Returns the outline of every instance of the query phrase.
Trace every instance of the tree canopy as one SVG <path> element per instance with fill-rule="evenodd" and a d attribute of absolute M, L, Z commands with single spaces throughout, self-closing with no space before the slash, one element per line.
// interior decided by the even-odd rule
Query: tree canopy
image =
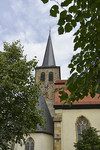
<path fill-rule="evenodd" d="M 24 140 L 24 136 L 30 134 L 28 133 L 33 132 L 37 129 L 37 124 L 41 126 L 42 124 L 42 120 L 39 109 L 38 111 L 36 107 L 38 103 L 39 93 L 39 89 L 37 85 L 35 84 L 35 80 L 33 74 L 33 72 L 37 64 L 36 58 L 32 59 L 34 60 L 28 61 L 26 60 L 26 56 L 23 56 L 23 47 L 20 42 L 21 41 L 16 41 L 11 44 L 10 44 L 6 42 L 4 44 L 4 50 L 2 53 L 0 50 L 0 146 L 3 150 L 7 150 L 8 146 L 9 146 L 10 142 L 19 143 L 21 144 Z"/>
<path fill-rule="evenodd" d="M 75 150 L 100 150 L 100 135 L 98 135 L 99 130 L 98 132 L 97 129 L 92 127 L 88 128 L 86 131 L 85 129 L 81 135 L 82 139 L 78 141 L 78 142 L 74 144 Z"/>
<path fill-rule="evenodd" d="M 81 50 L 74 55 L 73 56 L 70 63 L 68 67 L 70 68 L 70 77 L 66 83 L 66 89 L 71 92 L 70 96 L 66 93 L 63 91 L 59 93 L 62 94 L 61 99 L 62 100 L 66 100 L 66 102 L 73 102 L 76 100 L 82 99 L 90 93 L 90 96 L 93 98 L 96 94 L 100 94 L 100 0 L 61 0 L 61 2 L 55 0 L 51 0 L 55 3 L 51 8 L 50 11 L 50 15 L 53 17 L 58 17 L 58 33 L 61 34 L 67 33 L 72 31 L 73 29 L 74 33 L 74 47 L 73 51 Z M 43 4 L 44 3 L 50 2 L 50 0 L 42 0 Z"/>

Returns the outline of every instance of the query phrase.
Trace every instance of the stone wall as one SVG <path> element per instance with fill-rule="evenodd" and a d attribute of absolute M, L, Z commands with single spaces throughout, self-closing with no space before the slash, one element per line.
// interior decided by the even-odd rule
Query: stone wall
<path fill-rule="evenodd" d="M 61 130 L 62 118 L 62 114 L 55 114 L 54 117 L 54 150 L 61 150 Z"/>
<path fill-rule="evenodd" d="M 49 109 L 52 116 L 54 115 L 54 107 L 53 109 L 54 101 L 54 91 L 55 93 L 54 89 L 55 91 L 55 87 L 54 85 L 55 81 L 60 79 L 60 72 L 59 67 L 51 68 L 40 68 L 39 66 L 39 70 L 37 67 L 35 75 L 36 79 L 36 83 L 39 84 L 40 87 L 42 91 L 43 95 L 44 96 Z M 40 81 L 41 73 L 44 72 L 45 72 L 45 81 Z M 53 72 L 53 81 L 49 81 L 49 72 Z"/>

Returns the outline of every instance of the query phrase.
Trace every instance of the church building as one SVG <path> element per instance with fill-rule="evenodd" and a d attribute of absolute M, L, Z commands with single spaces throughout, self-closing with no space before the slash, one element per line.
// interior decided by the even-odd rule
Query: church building
<path fill-rule="evenodd" d="M 89 95 L 82 100 L 80 100 L 77 102 L 75 101 L 71 107 L 67 104 L 64 104 L 64 102 L 60 102 L 59 93 L 60 92 L 55 92 L 56 87 L 57 88 L 64 87 L 65 85 L 66 80 L 61 80 L 60 67 L 61 66 L 56 66 L 56 64 L 54 54 L 51 37 L 50 32 L 49 34 L 46 49 L 43 61 L 42 66 L 36 68 L 35 75 L 36 79 L 36 83 L 40 85 L 41 90 L 39 100 L 39 104 L 38 109 L 40 109 L 44 110 L 42 117 L 47 120 L 46 121 L 45 125 L 45 129 L 38 127 L 38 129 L 35 133 L 31 133 L 30 136 L 26 137 L 26 143 L 21 146 L 17 143 L 14 147 L 14 150 L 75 150 L 74 146 L 74 143 L 81 139 L 80 133 L 82 133 L 82 130 L 87 129 L 89 126 L 97 128 L 97 130 L 100 130 L 100 97 L 99 99 L 97 94 L 94 99 L 89 96 Z"/>

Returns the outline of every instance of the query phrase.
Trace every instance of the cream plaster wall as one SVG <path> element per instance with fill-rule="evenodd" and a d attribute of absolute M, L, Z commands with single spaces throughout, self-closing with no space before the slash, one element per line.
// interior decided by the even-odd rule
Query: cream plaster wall
<path fill-rule="evenodd" d="M 74 110 L 76 109 L 73 109 L 69 110 L 56 110 L 55 113 L 62 113 L 62 117 L 61 130 L 61 150 L 75 150 L 75 148 L 73 146 L 74 142 L 78 141 L 77 140 L 77 136 L 75 123 L 76 123 L 78 117 L 83 116 L 87 118 L 90 123 L 90 126 L 97 128 L 99 131 L 100 129 L 100 109 L 83 109 L 77 110 L 79 109 Z"/>
<path fill-rule="evenodd" d="M 34 150 L 53 150 L 53 136 L 51 135 L 46 134 L 42 133 L 33 133 L 35 134 L 30 134 L 30 137 L 32 137 L 34 141 Z M 25 150 L 25 145 L 24 144 L 21 146 L 18 144 L 16 144 L 14 150 Z M 27 136 L 26 140 L 28 138 Z"/>

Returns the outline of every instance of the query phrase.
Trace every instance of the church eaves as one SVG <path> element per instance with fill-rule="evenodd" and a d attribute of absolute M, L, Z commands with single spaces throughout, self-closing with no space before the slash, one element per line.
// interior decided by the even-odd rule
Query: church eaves
<path fill-rule="evenodd" d="M 43 61 L 42 67 L 45 67 L 56 66 L 54 55 L 52 43 L 51 38 L 50 32 L 49 35 L 48 40 L 45 53 Z"/>

